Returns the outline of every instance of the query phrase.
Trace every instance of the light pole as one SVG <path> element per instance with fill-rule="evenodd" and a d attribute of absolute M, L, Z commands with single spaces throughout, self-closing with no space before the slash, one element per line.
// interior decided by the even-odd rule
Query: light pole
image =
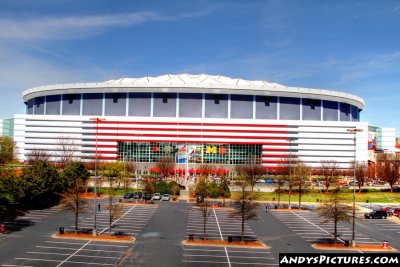
<path fill-rule="evenodd" d="M 347 132 L 355 134 L 354 135 L 354 140 L 353 138 L 354 146 L 354 155 L 353 174 L 353 200 L 352 219 L 352 245 L 354 248 L 356 244 L 355 237 L 355 210 L 356 194 L 355 190 L 356 170 L 356 133 L 358 132 L 362 132 L 363 130 L 364 129 L 355 128 L 354 128 L 347 129 Z"/>
<path fill-rule="evenodd" d="M 91 121 L 96 122 L 96 129 L 95 156 L 95 170 L 94 189 L 94 221 L 93 232 L 93 236 L 97 236 L 97 220 L 96 222 L 97 216 L 97 172 L 98 152 L 98 123 L 105 120 L 104 118 L 100 118 L 96 117 L 97 118 L 90 118 Z"/>
<path fill-rule="evenodd" d="M 288 175 L 289 187 L 288 204 L 288 209 L 291 209 L 291 192 L 292 188 L 291 179 L 291 170 L 292 158 L 291 147 L 291 143 L 292 139 L 289 137 L 288 141 L 289 143 L 289 157 L 290 161 L 288 161 Z"/>

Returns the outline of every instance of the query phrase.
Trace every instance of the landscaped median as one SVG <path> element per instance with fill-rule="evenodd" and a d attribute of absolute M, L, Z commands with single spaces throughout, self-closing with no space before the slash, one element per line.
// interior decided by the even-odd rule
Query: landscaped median
<path fill-rule="evenodd" d="M 54 234 L 53 233 L 52 238 L 62 239 L 83 240 L 101 241 L 104 242 L 114 242 L 129 243 L 133 243 L 135 240 L 135 238 L 131 236 L 116 236 L 103 234 L 95 236 L 92 235 L 94 234 L 88 233 L 80 233 L 70 232 L 66 232 L 63 234 Z"/>
<path fill-rule="evenodd" d="M 224 247 L 237 247 L 248 248 L 265 249 L 269 249 L 270 247 L 259 241 L 234 241 L 230 242 L 223 240 L 208 240 L 196 239 L 194 240 L 186 240 L 182 241 L 182 245 L 193 246 Z"/>
<path fill-rule="evenodd" d="M 397 249 L 393 248 L 388 245 L 385 246 L 384 244 L 380 245 L 366 244 L 357 244 L 354 246 L 346 246 L 342 243 L 338 244 L 329 244 L 317 243 L 312 245 L 313 248 L 319 250 L 337 250 L 344 251 L 342 250 L 355 251 L 361 251 L 382 252 L 397 252 Z"/>

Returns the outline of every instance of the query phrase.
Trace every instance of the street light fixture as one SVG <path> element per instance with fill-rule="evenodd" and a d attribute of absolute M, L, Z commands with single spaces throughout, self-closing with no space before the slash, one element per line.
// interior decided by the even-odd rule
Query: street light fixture
<path fill-rule="evenodd" d="M 364 129 L 355 128 L 351 128 L 346 130 L 348 131 L 346 132 L 353 133 L 354 135 L 354 140 L 353 138 L 354 144 L 354 152 L 353 177 L 353 200 L 352 219 L 352 238 L 351 243 L 352 241 L 352 245 L 354 248 L 356 244 L 355 239 L 355 210 L 356 194 L 355 190 L 356 170 L 356 133 L 358 132 L 362 132 L 363 130 Z"/>
<path fill-rule="evenodd" d="M 98 123 L 105 120 L 104 118 L 100 118 L 96 117 L 97 118 L 90 118 L 91 121 L 96 122 L 96 136 L 95 155 L 95 170 L 94 189 L 94 221 L 93 232 L 93 236 L 97 236 L 97 192 L 97 173 L 98 153 Z"/>

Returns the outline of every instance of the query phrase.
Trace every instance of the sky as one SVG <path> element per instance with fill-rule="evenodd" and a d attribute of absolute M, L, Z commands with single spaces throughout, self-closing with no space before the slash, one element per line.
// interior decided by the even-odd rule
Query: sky
<path fill-rule="evenodd" d="M 25 113 L 25 106 L 21 97 L 23 90 L 37 86 L 64 83 L 97 82 L 126 77 L 134 78 L 182 73 L 219 75 L 250 80 L 262 80 L 279 83 L 288 86 L 335 90 L 357 95 L 365 100 L 366 104 L 360 119 L 381 127 L 395 127 L 400 137 L 400 0 L 334 0 L 330 1 L 300 0 L 167 0 L 0 0 L 0 118 L 6 118 Z"/>

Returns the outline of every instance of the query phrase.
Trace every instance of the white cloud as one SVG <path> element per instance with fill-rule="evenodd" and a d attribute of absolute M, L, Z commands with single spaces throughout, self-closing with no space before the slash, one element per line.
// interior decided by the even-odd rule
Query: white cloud
<path fill-rule="evenodd" d="M 141 12 L 121 14 L 63 17 L 49 16 L 37 18 L 20 18 L 16 19 L 12 18 L 0 18 L 0 39 L 12 41 L 15 40 L 19 41 L 24 40 L 60 40 L 82 38 L 100 34 L 105 30 L 112 27 L 120 27 L 136 25 L 153 21 L 171 21 L 192 18 L 206 15 L 212 11 L 208 10 L 194 13 L 190 13 L 173 16 L 166 16 L 158 14 L 154 12 Z"/>

